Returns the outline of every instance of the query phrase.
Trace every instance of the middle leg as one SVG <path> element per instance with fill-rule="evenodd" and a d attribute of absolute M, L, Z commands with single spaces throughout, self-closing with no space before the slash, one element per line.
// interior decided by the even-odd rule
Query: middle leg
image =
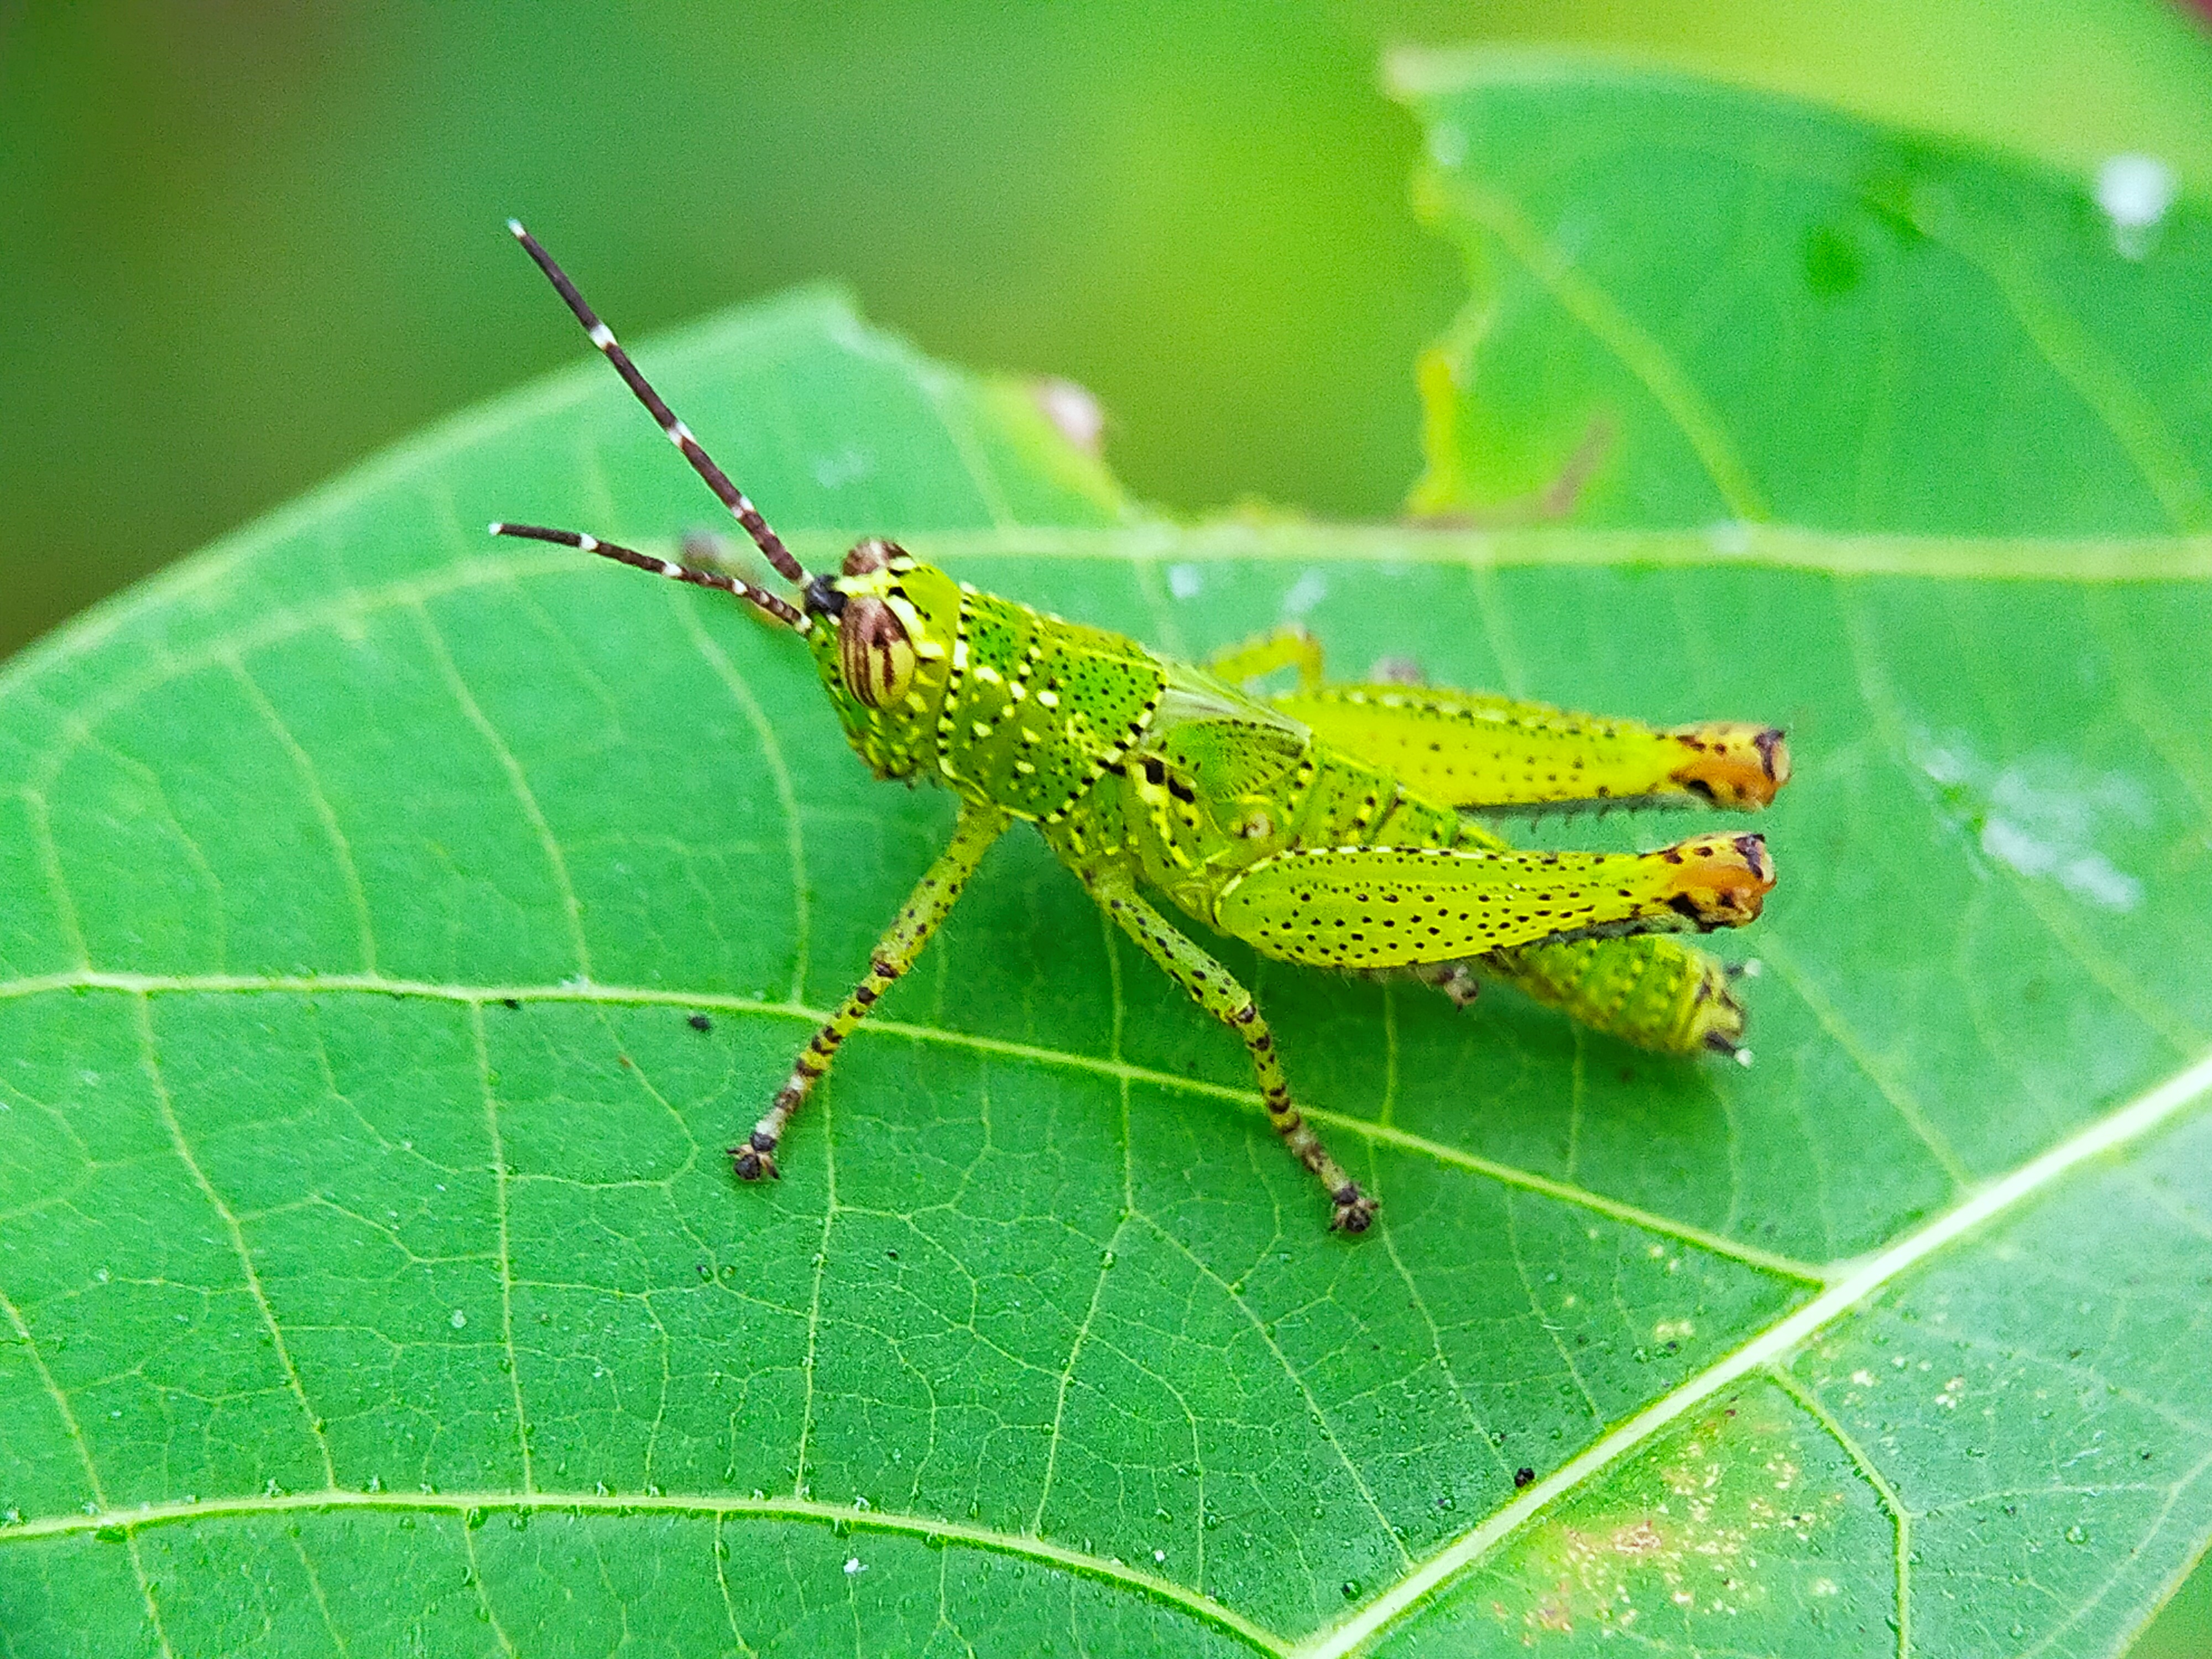
<path fill-rule="evenodd" d="M 1120 927 L 1206 1012 L 1237 1034 L 1248 1048 L 1270 1122 L 1292 1155 L 1320 1181 L 1333 1202 L 1332 1227 L 1351 1233 L 1364 1232 L 1370 1224 L 1377 1206 L 1329 1153 L 1292 1101 L 1271 1032 L 1249 992 L 1224 967 L 1178 930 L 1136 892 L 1126 877 L 1110 875 L 1085 880 L 1096 899 Z"/>

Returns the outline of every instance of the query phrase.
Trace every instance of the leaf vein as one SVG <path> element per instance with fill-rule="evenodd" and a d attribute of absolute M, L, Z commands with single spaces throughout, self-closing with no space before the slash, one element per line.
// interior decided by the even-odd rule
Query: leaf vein
<path fill-rule="evenodd" d="M 227 665 L 269 730 L 290 760 L 328 841 L 356 921 L 363 973 L 373 975 L 379 970 L 371 910 L 349 843 L 312 759 L 276 706 L 242 662 L 234 655 L 227 658 Z"/>
<path fill-rule="evenodd" d="M 1279 1346 L 1267 1325 L 1241 1294 L 1179 1239 L 1152 1218 L 1143 1218 L 1157 1237 L 1188 1262 L 1194 1270 L 1211 1283 L 1240 1312 L 1273 1358 L 1304 1401 L 1322 1439 L 1350 1477 L 1354 1488 L 1404 1562 L 1410 1565 L 1413 1559 L 1396 1528 L 1385 1514 L 1354 1459 L 1342 1443 L 1308 1382 Z"/>
<path fill-rule="evenodd" d="M 1778 938 L 1770 936 L 1761 945 L 1761 956 L 1813 1014 L 1816 1021 L 1923 1146 L 1950 1182 L 1954 1194 L 1973 1184 L 1974 1176 L 1930 1120 L 1911 1091 L 1875 1057 L 1852 1026 L 1822 993 L 1814 988 L 1808 975 Z"/>
<path fill-rule="evenodd" d="M 1927 1224 L 1861 1261 L 1849 1274 L 1635 1414 L 1427 1559 L 1383 1595 L 1293 1650 L 1293 1659 L 1344 1659 L 1510 1534 L 1545 1506 L 1630 1454 L 1731 1382 L 1777 1360 L 1829 1324 L 1862 1304 L 1966 1232 L 2021 1206 L 2084 1163 L 2141 1140 L 2212 1095 L 2212 1054 L 2207 1054 L 2128 1104 L 1970 1196 Z"/>
<path fill-rule="evenodd" d="M 0 981 L 0 1000 L 93 989 L 140 994 L 359 994 L 410 997 L 464 1004 L 514 1000 L 712 1009 L 719 1012 L 788 1019 L 818 1025 L 829 1017 L 825 1011 L 804 1005 L 776 1004 L 723 994 L 598 984 L 468 986 L 375 976 L 161 975 L 88 969 Z M 1303 1109 L 1316 1121 L 1588 1210 L 1780 1276 L 1814 1285 L 1829 1282 L 1826 1270 L 1539 1174 L 1340 1112 L 1308 1106 Z M 865 1023 L 854 1038 L 896 1037 L 1081 1071 L 1170 1091 L 1222 1100 L 1256 1113 L 1264 1109 L 1257 1091 L 1072 1052 L 878 1017 Z"/>
<path fill-rule="evenodd" d="M 460 673 L 435 623 L 423 605 L 410 605 L 434 660 L 463 715 L 487 745 L 507 781 L 515 800 L 538 840 L 562 905 L 580 977 L 588 982 L 591 976 L 590 956 L 582 921 L 582 907 L 568 872 L 566 858 L 515 754 L 491 723 Z"/>
<path fill-rule="evenodd" d="M 523 1400 L 521 1368 L 514 1338 L 513 1305 L 514 1284 L 511 1242 L 508 1176 L 481 1003 L 471 1006 L 470 1018 L 493 1176 L 501 1300 L 501 1340 L 506 1359 L 516 1422 L 516 1437 L 525 1493 L 536 1491 L 528 1419 Z"/>
<path fill-rule="evenodd" d="M 791 890 L 793 896 L 793 963 L 791 997 L 794 1002 L 805 1000 L 810 955 L 811 912 L 800 807 L 789 769 L 774 726 L 741 672 L 702 624 L 695 605 L 683 604 L 675 607 L 679 621 L 701 656 L 726 686 L 759 741 L 761 763 L 765 766 L 786 825 Z"/>
<path fill-rule="evenodd" d="M 973 1522 L 789 1497 L 750 1498 L 716 1494 L 541 1491 L 527 1498 L 506 1492 L 362 1492 L 335 1488 L 323 1492 L 187 1500 L 44 1517 L 0 1529 L 0 1546 L 46 1538 L 80 1536 L 117 1527 L 131 1540 L 147 1529 L 204 1520 L 334 1511 L 385 1511 L 443 1516 L 463 1521 L 472 1510 L 625 1516 L 643 1513 L 804 1522 L 952 1542 L 1037 1562 L 1136 1590 L 1237 1637 L 1260 1651 L 1282 1656 L 1289 1644 L 1243 1614 L 1182 1583 L 1038 1538 L 994 1530 Z"/>
<path fill-rule="evenodd" d="M 1689 444 L 1729 510 L 1741 520 L 1756 521 L 1768 517 L 1760 491 L 1729 434 L 1724 421 L 1666 348 L 1601 286 L 1533 226 L 1513 203 L 1457 175 L 1447 185 L 1454 200 L 1536 279 L 1564 311 L 1599 342 L 1644 387 Z"/>
<path fill-rule="evenodd" d="M 141 995 L 131 1000 L 143 1066 L 151 1090 L 155 1104 L 177 1158 L 222 1225 L 242 1274 L 244 1285 L 270 1339 L 275 1355 L 317 1452 L 327 1482 L 334 1486 L 337 1480 L 331 1450 L 321 1424 L 308 1399 L 303 1382 L 255 1265 L 237 1216 L 212 1182 L 190 1146 L 161 1066 L 151 1018 L 149 998 Z"/>
<path fill-rule="evenodd" d="M 1811 1389 L 1783 1364 L 1771 1364 L 1765 1369 L 1769 1380 L 1787 1396 L 1838 1446 L 1874 1492 L 1880 1504 L 1892 1523 L 1893 1537 L 1894 1613 L 1898 1659 L 1909 1659 L 1911 1652 L 1911 1512 L 1872 1457 Z"/>

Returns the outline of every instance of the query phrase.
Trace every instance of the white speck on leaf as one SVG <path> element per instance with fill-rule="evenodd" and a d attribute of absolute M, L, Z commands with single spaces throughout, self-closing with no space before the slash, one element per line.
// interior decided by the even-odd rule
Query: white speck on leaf
<path fill-rule="evenodd" d="M 1709 544 L 1714 552 L 1728 557 L 1743 557 L 1752 550 L 1751 526 L 1740 520 L 1727 520 L 1711 526 L 1707 532 Z"/>
<path fill-rule="evenodd" d="M 1074 447 L 1092 457 L 1100 454 L 1106 416 L 1096 396 L 1080 384 L 1060 376 L 1042 378 L 1034 384 L 1034 395 L 1037 406 L 1057 431 Z"/>
<path fill-rule="evenodd" d="M 1940 743 L 1924 734 L 1915 734 L 1912 752 L 1921 769 L 1948 798 L 1941 804 L 1973 829 L 1980 853 L 2024 876 L 2054 882 L 2075 897 L 2113 911 L 2132 910 L 2144 899 L 2142 883 L 2119 867 L 2096 842 L 2150 825 L 2154 818 L 2151 798 L 2133 780 L 2118 772 L 2092 773 L 2068 757 L 2037 754 L 1999 769 L 1982 760 L 1964 740 L 1952 738 Z"/>
<path fill-rule="evenodd" d="M 2066 849 L 2040 839 L 2007 818 L 1991 818 L 1984 824 L 1981 837 L 1982 851 L 2027 875 L 2054 878 L 2069 890 L 2109 909 L 2131 910 L 2141 902 L 2142 884 L 2114 866 L 2101 853 L 2089 852 L 2069 857 Z"/>
<path fill-rule="evenodd" d="M 1300 576 L 1285 596 L 1281 607 L 1284 614 L 1294 617 L 1305 616 L 1320 605 L 1327 592 L 1327 580 L 1319 570 L 1308 570 Z"/>
<path fill-rule="evenodd" d="M 448 1322 L 452 1328 L 458 1330 L 465 1328 L 467 1323 L 467 1316 L 464 1309 L 455 1308 L 451 1312 Z"/>
<path fill-rule="evenodd" d="M 847 1559 L 843 1566 L 843 1571 L 848 1577 L 855 1576 L 867 1570 L 865 1565 L 856 1556 Z"/>
<path fill-rule="evenodd" d="M 867 476 L 875 470 L 874 458 L 865 452 L 849 447 L 830 456 L 817 458 L 812 462 L 811 470 L 817 483 L 824 489 L 835 489 Z"/>
<path fill-rule="evenodd" d="M 1203 572 L 1198 565 L 1188 563 L 1179 563 L 1170 567 L 1167 572 L 1168 586 L 1171 594 L 1176 600 L 1188 600 L 1197 596 L 1203 588 Z"/>
<path fill-rule="evenodd" d="M 2112 224 L 2115 246 L 2123 258 L 2139 262 L 2148 255 L 2157 228 L 2175 200 L 2179 184 L 2171 167 L 2154 156 L 2125 152 L 2108 159 L 2099 170 L 2095 189 L 2096 200 Z"/>

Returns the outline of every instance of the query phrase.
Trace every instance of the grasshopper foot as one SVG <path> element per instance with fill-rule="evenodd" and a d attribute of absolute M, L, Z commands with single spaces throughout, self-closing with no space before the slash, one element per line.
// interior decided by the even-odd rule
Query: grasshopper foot
<path fill-rule="evenodd" d="M 744 1145 L 726 1149 L 732 1159 L 734 1173 L 741 1179 L 750 1182 L 764 1179 L 780 1179 L 780 1172 L 774 1157 L 775 1137 L 757 1129 Z"/>
<path fill-rule="evenodd" d="M 1377 1208 L 1377 1200 L 1362 1192 L 1356 1182 L 1347 1182 L 1333 1193 L 1334 1210 L 1331 1224 L 1332 1229 L 1355 1235 L 1364 1233 L 1370 1225 Z"/>
<path fill-rule="evenodd" d="M 1413 970 L 1416 977 L 1444 994 L 1457 1010 L 1463 1010 L 1476 1003 L 1481 984 L 1467 962 L 1455 961 L 1448 963 L 1419 964 Z"/>

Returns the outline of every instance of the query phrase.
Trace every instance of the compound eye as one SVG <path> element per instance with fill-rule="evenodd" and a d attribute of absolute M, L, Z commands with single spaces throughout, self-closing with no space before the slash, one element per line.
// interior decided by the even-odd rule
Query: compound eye
<path fill-rule="evenodd" d="M 902 699 L 913 682 L 917 654 L 902 623 L 888 603 L 879 598 L 862 597 L 848 599 L 839 622 L 839 665 L 848 690 L 857 701 L 870 708 L 882 708 Z"/>

